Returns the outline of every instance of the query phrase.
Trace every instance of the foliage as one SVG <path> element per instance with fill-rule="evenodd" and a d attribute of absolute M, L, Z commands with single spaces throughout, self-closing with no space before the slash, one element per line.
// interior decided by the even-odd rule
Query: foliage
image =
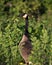
<path fill-rule="evenodd" d="M 22 17 L 20 18 L 16 17 L 20 14 L 23 13 L 28 13 L 29 15 L 29 27 L 28 29 L 30 37 L 33 47 L 31 54 L 29 58 L 29 60 L 35 64 L 36 65 L 52 65 L 52 0 L 46 1 L 48 0 L 0 0 L 0 65 L 23 65 L 24 61 L 20 55 L 18 48 L 18 45 L 21 39 L 23 34 L 24 34 L 24 30 L 25 24 L 24 19 L 23 21 Z"/>

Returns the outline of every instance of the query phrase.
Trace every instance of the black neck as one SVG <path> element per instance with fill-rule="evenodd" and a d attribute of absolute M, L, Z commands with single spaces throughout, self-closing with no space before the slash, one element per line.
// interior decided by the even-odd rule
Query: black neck
<path fill-rule="evenodd" d="M 28 36 L 28 15 L 25 20 L 25 35 Z"/>

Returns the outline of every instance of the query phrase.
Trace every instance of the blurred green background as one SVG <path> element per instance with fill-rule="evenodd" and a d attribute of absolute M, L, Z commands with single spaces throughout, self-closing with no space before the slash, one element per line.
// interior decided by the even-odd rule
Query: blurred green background
<path fill-rule="evenodd" d="M 18 49 L 18 45 L 24 33 L 25 22 L 23 21 L 25 21 L 21 16 L 20 18 L 18 17 L 17 16 L 22 13 L 28 13 L 29 15 L 29 24 L 28 28 L 29 27 L 28 29 L 32 45 L 33 45 L 33 49 L 31 54 L 29 58 L 29 59 L 33 64 L 34 65 L 34 64 L 37 65 L 52 65 L 52 0 L 0 0 L 0 65 L 23 65 L 24 63 L 24 61 L 21 56 Z"/>

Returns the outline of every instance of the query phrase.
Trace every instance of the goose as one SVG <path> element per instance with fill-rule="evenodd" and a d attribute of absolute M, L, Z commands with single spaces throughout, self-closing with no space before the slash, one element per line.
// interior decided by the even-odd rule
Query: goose
<path fill-rule="evenodd" d="M 25 20 L 25 31 L 19 44 L 19 51 L 26 64 L 27 65 L 29 65 L 29 58 L 28 60 L 30 53 L 31 55 L 32 46 L 31 42 L 29 38 L 28 25 L 28 14 L 25 14 L 22 16 Z"/>

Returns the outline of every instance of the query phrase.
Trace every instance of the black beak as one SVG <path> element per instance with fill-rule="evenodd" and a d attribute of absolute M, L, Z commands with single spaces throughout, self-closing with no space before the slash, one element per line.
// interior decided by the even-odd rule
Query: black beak
<path fill-rule="evenodd" d="M 18 17 L 23 17 L 24 14 L 25 16 L 25 13 L 22 13 L 17 16 Z"/>

